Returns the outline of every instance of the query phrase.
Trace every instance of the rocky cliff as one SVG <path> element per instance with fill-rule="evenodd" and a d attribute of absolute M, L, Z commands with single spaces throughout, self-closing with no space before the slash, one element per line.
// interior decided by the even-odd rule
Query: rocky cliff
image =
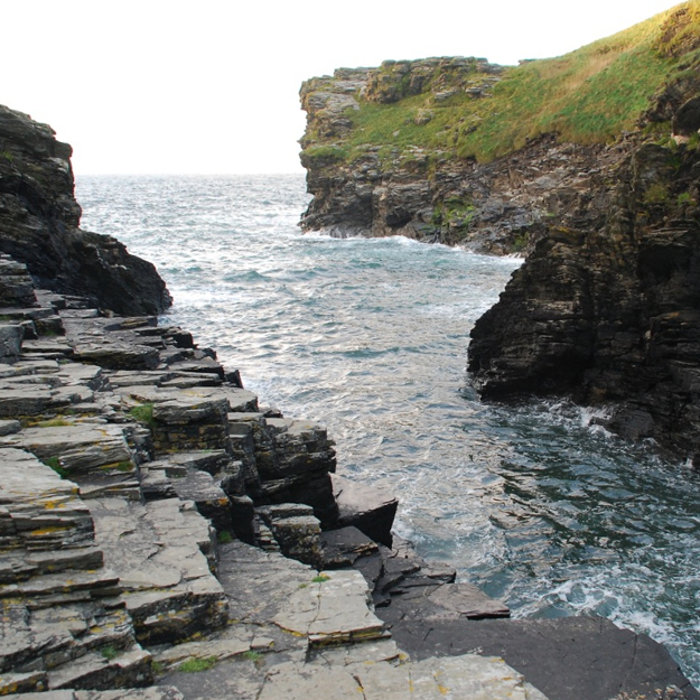
<path fill-rule="evenodd" d="M 300 98 L 309 118 L 300 159 L 307 170 L 307 188 L 314 196 L 301 221 L 303 230 L 328 230 L 334 235 L 402 235 L 423 241 L 465 245 L 474 250 L 500 254 L 525 250 L 541 233 L 548 218 L 576 208 L 576 202 L 588 189 L 599 147 L 560 143 L 550 135 L 538 137 L 518 152 L 484 163 L 469 157 L 455 157 L 452 150 L 412 145 L 386 150 L 370 144 L 349 156 L 345 142 L 355 130 L 350 116 L 361 111 L 361 104 L 392 104 L 403 98 L 395 89 L 406 80 L 426 106 L 412 109 L 412 127 L 420 128 L 435 118 L 434 111 L 447 109 L 443 104 L 456 97 L 456 88 L 448 89 L 454 80 L 473 102 L 486 98 L 492 86 L 499 82 L 503 69 L 478 59 L 446 58 L 394 63 L 389 61 L 376 70 L 337 70 L 332 79 L 313 79 L 303 84 Z M 388 145 L 400 133 L 400 129 L 385 134 Z M 446 73 L 452 80 L 442 80 Z"/>
<path fill-rule="evenodd" d="M 529 255 L 495 306 L 476 323 L 469 348 L 469 369 L 483 397 L 504 398 L 531 393 L 573 396 L 581 402 L 618 407 L 606 425 L 631 438 L 651 437 L 700 462 L 698 287 L 700 72 L 700 2 L 688 2 L 628 30 L 557 59 L 525 62 L 513 69 L 493 66 L 480 59 L 433 59 L 409 62 L 387 62 L 377 69 L 340 70 L 331 78 L 315 78 L 302 85 L 302 103 L 309 117 L 301 155 L 313 199 L 301 222 L 304 228 L 379 235 L 401 234 L 425 240 L 456 243 L 487 252 L 523 251 Z"/>
<path fill-rule="evenodd" d="M 516 272 L 497 304 L 475 323 L 469 348 L 469 367 L 483 396 L 497 398 L 520 393 L 556 394 L 571 393 L 579 400 L 591 404 L 614 404 L 618 407 L 607 425 L 633 439 L 652 437 L 697 461 L 700 454 L 700 334 L 700 154 L 697 131 L 700 127 L 700 79 L 675 90 L 676 107 L 674 121 L 676 144 L 669 146 L 640 142 L 623 146 L 624 158 L 608 171 L 575 225 L 551 224 L 523 266 Z"/>
<path fill-rule="evenodd" d="M 476 58 L 434 58 L 412 61 L 387 61 L 377 68 L 339 69 L 333 75 L 307 80 L 300 89 L 301 103 L 308 116 L 300 157 L 307 172 L 307 188 L 314 196 L 300 223 L 305 230 L 325 229 L 336 235 L 403 235 L 422 240 L 464 245 L 474 250 L 497 253 L 531 251 L 553 221 L 574 222 L 587 207 L 592 191 L 598 190 L 600 175 L 621 152 L 605 148 L 626 132 L 635 130 L 640 116 L 668 84 L 687 73 L 700 18 L 696 3 L 692 1 L 615 36 L 599 41 L 561 58 L 523 62 L 517 67 L 501 67 Z"/>
<path fill-rule="evenodd" d="M 70 161 L 71 147 L 56 140 L 50 127 L 34 122 L 25 114 L 0 106 L 0 250 L 25 263 L 35 281 L 42 287 L 64 293 L 83 295 L 94 299 L 94 303 L 121 313 L 159 313 L 170 305 L 171 299 L 163 282 L 152 264 L 128 253 L 123 245 L 114 238 L 84 231 L 79 228 L 80 208 L 73 197 L 74 183 Z"/>
<path fill-rule="evenodd" d="M 336 464 L 333 446 L 322 427 L 260 407 L 256 396 L 241 388 L 238 373 L 225 371 L 215 360 L 213 350 L 198 348 L 187 331 L 158 324 L 154 317 L 121 317 L 92 308 L 86 299 L 35 289 L 24 265 L 0 255 L 0 316 L 0 465 L 0 695 L 19 700 L 177 700 L 206 697 L 211 700 L 311 700 L 358 695 L 409 698 L 470 697 L 577 700 L 607 700 L 614 695 L 643 699 L 698 700 L 699 696 L 661 645 L 598 617 L 557 620 L 510 620 L 508 608 L 455 576 L 448 566 L 423 562 L 404 542 L 388 543 L 396 500 L 330 474 Z"/>

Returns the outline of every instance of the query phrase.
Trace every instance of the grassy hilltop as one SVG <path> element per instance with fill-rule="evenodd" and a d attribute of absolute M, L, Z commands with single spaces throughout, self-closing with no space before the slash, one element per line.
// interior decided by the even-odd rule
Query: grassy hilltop
<path fill-rule="evenodd" d="M 351 163 L 370 151 L 378 153 L 381 162 L 409 159 L 412 153 L 428 151 L 438 158 L 474 158 L 483 163 L 521 148 L 527 141 L 546 133 L 556 133 L 561 141 L 583 144 L 607 143 L 638 126 L 641 117 L 667 85 L 693 77 L 700 69 L 700 0 L 691 0 L 626 30 L 557 58 L 525 61 L 516 67 L 500 68 L 475 59 L 462 59 L 461 70 L 451 70 L 448 58 L 438 68 L 416 80 L 408 61 L 388 61 L 369 71 L 368 85 L 354 94 L 357 104 L 343 109 L 344 129 L 322 130 L 311 119 L 302 143 L 302 160 L 309 164 L 317 160 Z M 335 78 L 316 78 L 306 83 L 302 90 L 323 90 L 325 80 L 330 89 Z M 653 128 L 670 135 L 670 125 L 657 122 Z M 465 72 L 464 61 L 472 60 L 471 68 Z"/>

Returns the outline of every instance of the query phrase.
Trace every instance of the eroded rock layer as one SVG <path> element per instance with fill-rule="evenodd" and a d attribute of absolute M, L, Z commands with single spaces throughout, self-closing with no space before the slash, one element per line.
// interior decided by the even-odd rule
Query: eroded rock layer
<path fill-rule="evenodd" d="M 560 143 L 550 135 L 537 139 L 519 151 L 487 163 L 455 156 L 453 149 L 439 150 L 419 146 L 397 147 L 392 155 L 380 154 L 380 147 L 364 146 L 356 156 L 344 156 L 345 144 L 354 128 L 348 115 L 360 109 L 360 103 L 383 105 L 408 97 L 422 96 L 426 103 L 412 118 L 418 122 L 431 119 L 431 104 L 436 109 L 459 93 L 475 101 L 484 98 L 499 80 L 503 69 L 478 58 L 443 58 L 414 61 L 387 62 L 377 69 L 338 69 L 332 77 L 310 79 L 301 86 L 301 102 L 308 115 L 301 160 L 307 171 L 307 188 L 314 196 L 300 223 L 305 230 L 327 230 L 336 235 L 402 235 L 424 241 L 466 245 L 474 250 L 500 254 L 528 249 L 543 231 L 549 217 L 574 215 L 585 199 L 598 170 L 602 147 Z M 393 137 L 387 133 L 387 146 Z"/>

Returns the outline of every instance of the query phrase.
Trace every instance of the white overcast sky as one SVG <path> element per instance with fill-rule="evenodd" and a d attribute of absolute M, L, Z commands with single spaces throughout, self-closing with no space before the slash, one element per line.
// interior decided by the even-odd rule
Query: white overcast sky
<path fill-rule="evenodd" d="M 376 66 L 383 60 L 455 55 L 486 57 L 494 63 L 515 64 L 519 59 L 557 56 L 614 33 L 677 4 L 672 0 L 590 0 L 583 2 L 525 0 L 421 0 L 294 0 L 3 0 L 0 5 L 2 20 L 0 102 L 51 125 L 60 139 L 74 146 L 73 165 L 77 174 L 118 173 L 263 173 L 300 171 L 297 141 L 304 132 L 304 114 L 299 109 L 298 90 L 304 78 L 331 73 L 336 67 Z"/>

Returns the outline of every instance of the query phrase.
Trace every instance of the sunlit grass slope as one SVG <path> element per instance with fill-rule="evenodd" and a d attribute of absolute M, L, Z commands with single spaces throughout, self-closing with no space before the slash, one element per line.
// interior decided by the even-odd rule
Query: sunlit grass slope
<path fill-rule="evenodd" d="M 626 131 L 631 130 L 665 84 L 677 78 L 685 71 L 698 70 L 700 65 L 700 0 L 692 0 L 610 37 L 600 40 L 560 57 L 523 62 L 520 66 L 507 68 L 498 82 L 478 98 L 463 89 L 446 98 L 438 99 L 429 82 L 422 92 L 389 104 L 359 97 L 360 109 L 346 112 L 353 125 L 347 140 L 334 144 L 311 138 L 307 143 L 310 157 L 314 148 L 336 148 L 339 159 L 353 160 L 369 149 L 379 147 L 380 157 L 406 158 L 419 149 L 428 149 L 448 157 L 475 157 L 481 161 L 491 160 L 521 147 L 530 139 L 545 133 L 556 132 L 561 140 L 586 144 L 610 142 Z M 475 73 L 474 83 L 489 77 Z"/>

